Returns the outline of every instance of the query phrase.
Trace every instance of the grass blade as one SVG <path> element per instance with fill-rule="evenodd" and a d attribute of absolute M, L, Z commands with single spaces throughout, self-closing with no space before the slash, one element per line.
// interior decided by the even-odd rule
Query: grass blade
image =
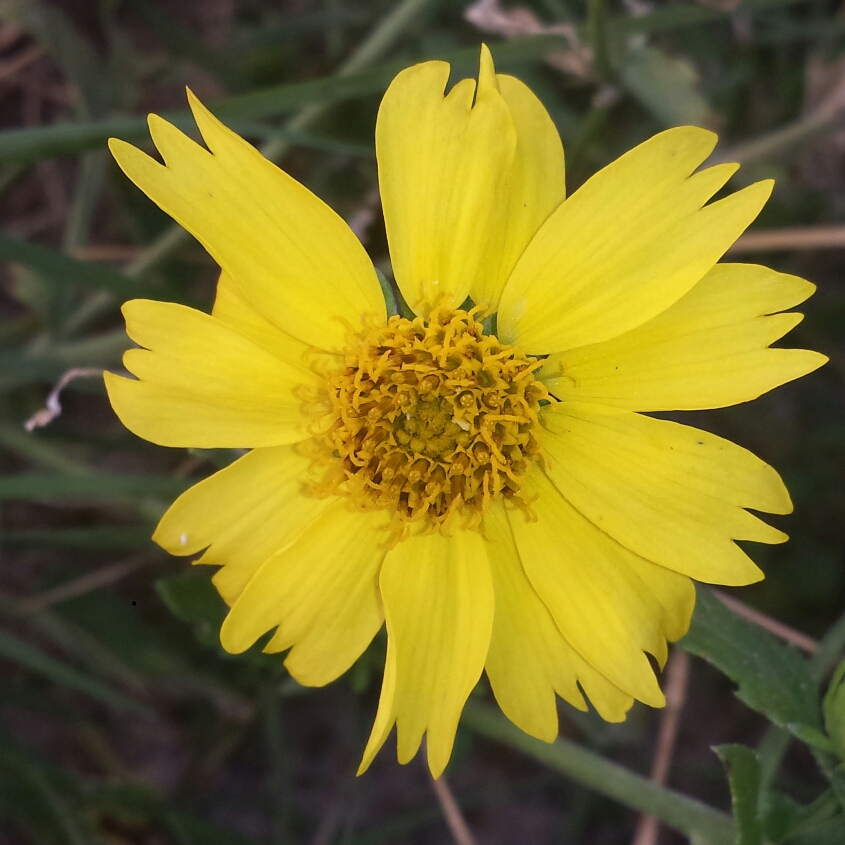
<path fill-rule="evenodd" d="M 111 688 L 97 679 L 81 672 L 51 657 L 38 648 L 20 639 L 7 631 L 0 630 L 0 656 L 56 683 L 84 694 L 118 711 L 132 713 L 136 715 L 149 715 L 148 708 L 131 698 Z"/>

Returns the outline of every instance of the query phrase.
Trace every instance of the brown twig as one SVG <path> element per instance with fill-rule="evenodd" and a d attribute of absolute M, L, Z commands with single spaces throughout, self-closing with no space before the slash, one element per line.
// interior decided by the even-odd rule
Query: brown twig
<path fill-rule="evenodd" d="M 713 590 L 714 595 L 730 609 L 739 615 L 767 630 L 771 633 L 802 650 L 811 653 L 817 652 L 819 648 L 818 642 L 802 632 L 796 630 L 749 606 L 730 595 L 718 590 Z"/>
<path fill-rule="evenodd" d="M 665 672 L 665 688 L 666 706 L 663 712 L 656 743 L 651 775 L 651 780 L 660 785 L 665 785 L 668 775 L 680 724 L 680 718 L 686 696 L 690 664 L 688 652 L 676 647 L 672 651 Z M 656 817 L 644 815 L 640 818 L 632 845 L 656 845 L 659 831 L 659 822 Z"/>
<path fill-rule="evenodd" d="M 12 77 L 43 55 L 44 51 L 42 47 L 35 45 L 25 50 L 16 56 L 0 64 L 0 82 L 3 82 Z"/>
<path fill-rule="evenodd" d="M 749 232 L 740 237 L 729 250 L 730 255 L 753 252 L 825 249 L 845 249 L 845 226 L 829 226 L 787 227 Z"/>
<path fill-rule="evenodd" d="M 470 830 L 455 798 L 444 777 L 432 779 L 433 788 L 447 824 L 451 832 L 456 845 L 476 845 L 476 842 Z"/>
<path fill-rule="evenodd" d="M 0 52 L 4 52 L 14 46 L 18 41 L 24 37 L 24 32 L 17 26 L 9 22 L 3 22 L 0 26 Z"/>

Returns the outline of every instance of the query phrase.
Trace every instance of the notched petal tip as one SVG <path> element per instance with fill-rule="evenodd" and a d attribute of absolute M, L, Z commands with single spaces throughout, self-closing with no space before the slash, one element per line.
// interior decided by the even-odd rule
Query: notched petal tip
<path fill-rule="evenodd" d="M 499 87 L 492 54 L 486 44 L 482 43 L 480 51 L 478 81 L 476 93 L 476 102 L 490 96 L 492 92 L 499 93 Z"/>

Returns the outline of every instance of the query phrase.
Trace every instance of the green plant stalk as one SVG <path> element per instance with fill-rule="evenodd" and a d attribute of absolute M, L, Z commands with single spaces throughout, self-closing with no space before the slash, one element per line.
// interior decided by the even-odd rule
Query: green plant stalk
<path fill-rule="evenodd" d="M 632 808 L 656 817 L 665 824 L 710 845 L 734 845 L 736 834 L 735 826 L 731 817 L 697 800 L 665 788 L 574 743 L 560 738 L 550 745 L 528 736 L 492 707 L 469 701 L 463 713 L 463 724 L 478 733 L 503 743 L 569 776 L 592 789 Z"/>
<path fill-rule="evenodd" d="M 595 71 L 601 81 L 608 82 L 613 81 L 615 74 L 612 64 L 608 47 L 608 35 L 607 14 L 605 0 L 587 0 L 587 35 L 593 55 L 593 63 Z"/>
<path fill-rule="evenodd" d="M 709 163 L 716 164 L 726 162 L 745 165 L 759 161 L 777 158 L 798 146 L 830 132 L 841 126 L 845 121 L 845 109 L 840 109 L 832 112 L 816 113 L 807 116 L 762 136 L 716 152 Z"/>
<path fill-rule="evenodd" d="M 272 824 L 271 845 L 284 845 L 289 841 L 290 815 L 290 788 L 289 751 L 284 744 L 281 701 L 278 692 L 278 683 L 271 682 L 262 690 L 261 701 L 262 717 L 265 745 L 267 756 Z"/>
<path fill-rule="evenodd" d="M 106 150 L 96 150 L 84 155 L 79 164 L 77 184 L 73 202 L 70 209 L 62 243 L 63 251 L 69 253 L 87 243 L 100 195 L 108 163 L 108 155 Z"/>

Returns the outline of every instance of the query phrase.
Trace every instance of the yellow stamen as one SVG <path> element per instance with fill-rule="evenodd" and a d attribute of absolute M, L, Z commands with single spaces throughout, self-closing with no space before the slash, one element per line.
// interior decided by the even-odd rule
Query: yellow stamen
<path fill-rule="evenodd" d="M 468 522 L 475 527 L 498 495 L 525 508 L 529 507 L 520 490 L 531 464 L 541 459 L 536 411 L 541 403 L 552 401 L 545 387 L 532 376 L 540 362 L 486 334 L 475 318 L 479 309 L 468 311 L 437 308 L 426 319 L 391 317 L 386 324 L 372 329 L 347 349 L 344 369 L 326 375 L 335 421 L 319 439 L 333 463 L 340 463 L 343 472 L 331 475 L 334 493 L 349 495 L 364 509 L 394 510 L 399 537 L 407 523 L 425 520 L 437 528 L 455 511 L 467 511 Z"/>

